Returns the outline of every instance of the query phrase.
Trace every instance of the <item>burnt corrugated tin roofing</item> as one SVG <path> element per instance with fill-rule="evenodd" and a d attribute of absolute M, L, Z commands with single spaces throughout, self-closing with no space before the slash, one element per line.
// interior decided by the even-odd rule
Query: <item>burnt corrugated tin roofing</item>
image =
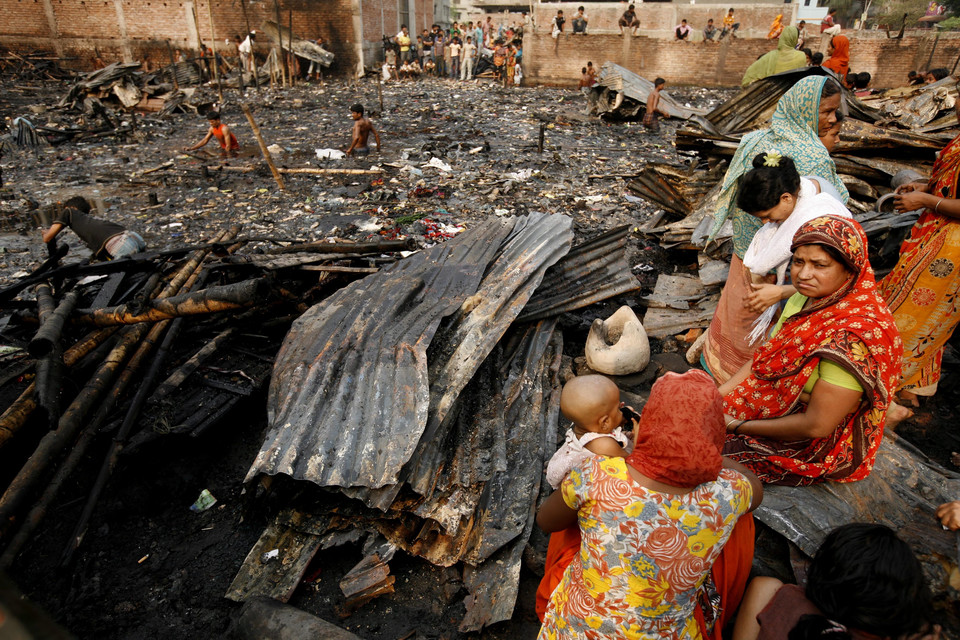
<path fill-rule="evenodd" d="M 397 474 L 415 449 L 427 420 L 428 392 L 426 349 L 442 318 L 455 312 L 468 297 L 474 294 L 487 267 L 516 223 L 515 219 L 495 219 L 448 242 L 416 254 L 384 270 L 352 283 L 310 309 L 292 325 L 277 357 L 268 400 L 269 432 L 248 474 L 248 479 L 259 473 L 282 473 L 323 486 L 382 487 L 396 482 Z"/>

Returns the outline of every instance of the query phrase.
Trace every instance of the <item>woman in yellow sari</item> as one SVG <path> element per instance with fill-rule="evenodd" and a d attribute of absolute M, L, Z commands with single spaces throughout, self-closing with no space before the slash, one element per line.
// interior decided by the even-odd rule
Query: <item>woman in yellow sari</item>
<path fill-rule="evenodd" d="M 925 209 L 901 247 L 899 260 L 892 272 L 879 283 L 879 292 L 891 309 L 904 344 L 903 367 L 899 390 L 904 398 L 916 405 L 916 396 L 932 396 L 937 389 L 944 346 L 951 336 L 960 318 L 960 202 L 958 198 L 958 179 L 960 175 L 960 136 L 956 136 L 940 153 L 928 182 L 916 182 L 901 186 L 895 201 L 899 212 Z M 957 107 L 960 118 L 960 102 Z"/>

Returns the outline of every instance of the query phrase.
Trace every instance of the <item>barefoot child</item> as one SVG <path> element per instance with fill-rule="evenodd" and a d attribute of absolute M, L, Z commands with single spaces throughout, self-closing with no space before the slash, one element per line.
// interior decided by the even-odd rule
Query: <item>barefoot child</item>
<path fill-rule="evenodd" d="M 221 147 L 221 157 L 236 157 L 239 151 L 240 146 L 236 137 L 229 126 L 221 122 L 220 117 L 220 113 L 216 111 L 209 111 L 206 116 L 209 122 L 210 127 L 205 137 L 198 143 L 191 147 L 186 147 L 185 150 L 188 151 L 199 149 L 206 145 L 211 139 L 216 138 Z"/>
<path fill-rule="evenodd" d="M 350 147 L 345 151 L 348 156 L 355 152 L 359 155 L 367 156 L 370 152 L 368 145 L 368 139 L 370 132 L 374 135 L 377 145 L 378 153 L 381 148 L 381 141 L 379 135 L 368 118 L 364 117 L 364 108 L 362 104 L 355 104 L 351 109 L 351 115 L 355 122 L 352 135 L 353 137 Z"/>

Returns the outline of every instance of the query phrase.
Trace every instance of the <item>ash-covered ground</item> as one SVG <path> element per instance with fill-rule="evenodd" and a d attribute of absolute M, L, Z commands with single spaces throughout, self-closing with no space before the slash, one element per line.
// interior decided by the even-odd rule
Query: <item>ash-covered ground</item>
<path fill-rule="evenodd" d="M 248 92 L 246 99 L 280 166 L 385 170 L 381 175 L 284 175 L 286 190 L 280 191 L 262 160 L 234 89 L 227 91 L 222 117 L 238 134 L 246 156 L 227 162 L 232 167 L 256 165 L 250 173 L 216 170 L 218 158 L 204 162 L 179 151 L 204 136 L 207 121 L 200 115 L 136 116 L 133 133 L 121 139 L 108 135 L 87 142 L 4 150 L 0 218 L 0 287 L 29 272 L 47 257 L 38 227 L 26 207 L 28 197 L 44 205 L 79 193 L 97 202 L 98 214 L 140 232 L 152 249 L 164 249 L 205 241 L 231 224 L 243 224 L 243 235 L 305 240 L 414 237 L 424 247 L 492 216 L 539 211 L 571 215 L 578 240 L 622 224 L 641 225 L 655 209 L 630 195 L 625 181 L 648 161 L 687 163 L 691 158 L 677 154 L 671 141 L 678 122 L 666 120 L 656 136 L 635 122 L 605 122 L 582 115 L 586 100 L 577 91 L 548 88 L 500 89 L 485 81 L 467 84 L 433 80 L 384 85 L 382 113 L 374 80 L 355 84 L 337 81 L 280 91 Z M 265 398 L 254 396 L 223 424 L 194 442 L 166 443 L 123 459 L 98 507 L 75 564 L 68 570 L 58 570 L 59 556 L 73 528 L 103 453 L 95 450 L 9 572 L 23 591 L 81 639 L 225 638 L 239 606 L 223 597 L 241 563 L 267 524 L 269 508 L 241 484 L 266 428 Z M 457 568 L 439 568 L 399 552 L 390 564 L 397 591 L 376 599 L 346 618 L 338 580 L 363 557 L 358 543 L 318 553 L 291 603 L 369 639 L 454 638 L 464 612 L 462 576 Z M 942 425 L 955 422 L 956 394 L 951 391 L 956 363 L 949 360 L 941 394 L 901 431 L 946 465 L 959 443 L 944 437 Z M 7 86 L 0 95 L 0 114 L 58 128 L 78 125 L 80 113 L 54 107 L 68 88 L 53 85 L 32 90 Z M 692 269 L 697 257 L 690 251 L 670 253 L 635 234 L 629 245 L 629 262 L 648 293 L 658 273 Z M 383 151 L 364 159 L 316 160 L 316 149 L 348 147 L 352 123 L 349 106 L 363 103 L 382 137 Z M 532 606 L 538 576 L 524 567 L 514 618 L 480 632 L 484 638 L 534 638 L 539 627 Z M 563 319 L 567 356 L 579 357 L 590 320 L 614 309 L 620 300 Z M 733 92 L 674 88 L 670 93 L 692 106 L 712 108 Z M 89 254 L 68 230 L 60 235 L 72 248 L 65 262 L 86 260 Z M 212 509 L 196 514 L 188 509 L 204 488 L 219 500 Z M 653 344 L 654 351 L 678 351 L 679 345 L 671 339 Z M 202 88 L 192 102 L 213 102 L 216 93 Z M 546 125 L 544 152 L 537 151 L 540 124 Z"/>

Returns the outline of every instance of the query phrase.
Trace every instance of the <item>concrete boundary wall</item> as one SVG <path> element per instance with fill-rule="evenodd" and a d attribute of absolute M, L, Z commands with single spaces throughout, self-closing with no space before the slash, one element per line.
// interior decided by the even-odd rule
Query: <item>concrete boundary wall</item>
<path fill-rule="evenodd" d="M 547 33 L 531 33 L 524 36 L 524 71 L 527 81 L 560 85 L 575 85 L 586 62 L 591 61 L 598 67 L 607 61 L 612 61 L 650 79 L 661 76 L 673 84 L 708 86 L 738 86 L 747 67 L 761 55 L 775 48 L 774 41 L 753 38 L 725 39 L 722 43 L 686 42 L 643 36 L 634 37 L 611 34 L 592 34 L 577 36 L 565 33 L 554 39 Z M 907 71 L 943 67 L 953 71 L 960 55 L 960 33 L 933 34 L 925 31 L 908 31 L 903 39 L 889 39 L 884 32 L 869 31 L 845 32 L 851 41 L 851 71 L 868 71 L 873 77 L 872 87 L 885 88 L 905 85 Z M 818 34 L 806 41 L 814 52 L 826 47 Z"/>

